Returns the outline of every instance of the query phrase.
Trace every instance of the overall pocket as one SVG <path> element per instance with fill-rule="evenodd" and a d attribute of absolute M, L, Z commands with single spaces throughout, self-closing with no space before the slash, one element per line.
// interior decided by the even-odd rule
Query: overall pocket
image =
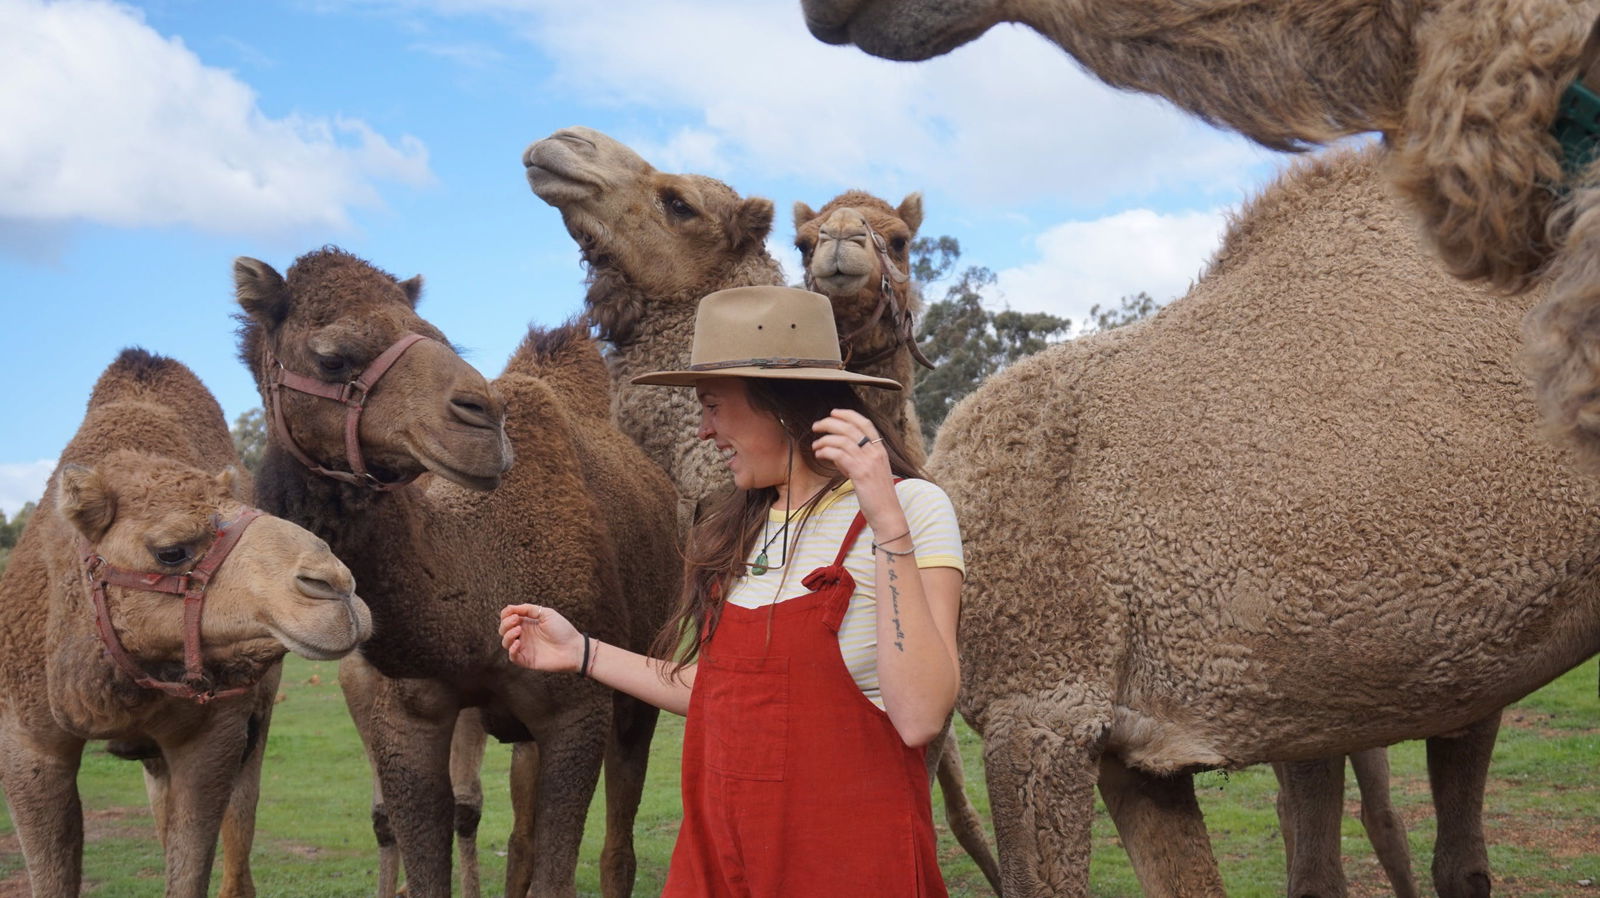
<path fill-rule="evenodd" d="M 765 781 L 780 781 L 784 778 L 789 720 L 788 657 L 743 658 L 703 656 L 702 669 L 694 691 L 706 690 L 701 708 L 706 729 L 706 767 L 730 778 Z"/>

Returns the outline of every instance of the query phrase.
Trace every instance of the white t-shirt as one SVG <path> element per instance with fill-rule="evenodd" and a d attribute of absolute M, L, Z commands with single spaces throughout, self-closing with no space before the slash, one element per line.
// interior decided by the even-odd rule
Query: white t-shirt
<path fill-rule="evenodd" d="M 736 580 L 726 600 L 740 607 L 756 609 L 808 593 L 802 581 L 814 569 L 831 565 L 860 506 L 852 483 L 847 481 L 820 500 L 815 510 L 803 521 L 798 514 L 790 524 L 788 559 L 783 558 L 784 537 L 780 535 L 786 512 L 781 506 L 770 510 L 766 533 L 757 537 L 747 561 L 753 564 L 765 542 L 769 570 L 763 575 L 748 575 Z M 878 683 L 875 585 L 876 565 L 869 546 L 874 537 L 870 528 L 865 526 L 844 562 L 856 585 L 838 634 L 841 654 L 856 684 L 874 704 L 883 707 Z M 950 567 L 965 572 L 960 534 L 953 506 L 943 490 L 926 480 L 906 479 L 895 486 L 909 526 L 919 568 Z"/>

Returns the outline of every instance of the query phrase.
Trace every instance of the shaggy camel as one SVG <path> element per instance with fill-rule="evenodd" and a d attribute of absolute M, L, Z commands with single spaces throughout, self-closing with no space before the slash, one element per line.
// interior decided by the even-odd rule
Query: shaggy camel
<path fill-rule="evenodd" d="M 588 271 L 586 314 L 609 344 L 614 420 L 667 473 L 683 500 L 679 522 L 688 525 L 706 500 L 728 488 L 731 481 L 725 465 L 710 443 L 697 439 L 698 403 L 692 392 L 630 384 L 632 375 L 687 366 L 698 299 L 711 292 L 738 286 L 783 284 L 783 273 L 764 245 L 774 217 L 770 199 L 741 197 L 722 182 L 704 176 L 661 173 L 622 143 L 593 129 L 573 126 L 531 144 L 522 156 L 533 193 L 556 209 L 579 248 Z"/>
<path fill-rule="evenodd" d="M 1600 470 L 1600 218 L 1600 163 L 1594 151 L 1593 103 L 1563 92 L 1581 75 L 1586 88 L 1600 91 L 1600 0 L 1418 0 L 1381 4 L 1360 0 L 1312 0 L 1186 3 L 1157 0 L 802 0 L 808 27 L 818 38 L 894 59 L 922 59 L 947 52 L 1003 21 L 1025 23 L 1062 47 L 1092 73 L 1112 86 L 1160 95 L 1187 111 L 1276 149 L 1299 149 L 1354 133 L 1380 131 L 1388 148 L 1386 170 L 1450 273 L 1513 291 L 1531 287 L 1553 263 L 1546 302 L 1528 319 L 1528 365 L 1551 434 L 1578 449 L 1580 462 Z M 1584 135 L 1558 142 L 1551 127 Z M 1564 160 L 1563 141 L 1575 144 Z M 1557 123 L 1558 107 L 1571 112 Z"/>
<path fill-rule="evenodd" d="M 1442 825 L 1481 794 L 1483 746 L 1499 710 L 1600 650 L 1600 592 L 1592 572 L 1600 487 L 1536 435 L 1535 412 L 1516 369 L 1518 304 L 1442 276 L 1414 241 L 1401 211 L 1384 195 L 1376 151 L 1337 154 L 1300 165 L 1243 210 L 1209 269 L 1189 294 L 1147 321 L 1049 349 L 998 374 L 957 406 L 941 430 L 930 465 L 955 500 L 972 558 L 962 616 L 963 714 L 981 732 L 1007 896 L 1085 894 L 1093 787 L 1097 780 L 1147 894 L 1221 894 L 1221 885 L 1193 793 L 1192 771 L 1335 756 L 1408 739 L 1464 732 L 1463 739 L 1430 742 Z M 1471 894 L 1474 879 L 1487 883 L 1487 862 L 1463 834 L 1442 832 L 1434 877 L 1442 895 Z"/>
<path fill-rule="evenodd" d="M 478 707 L 487 733 L 503 740 L 538 743 L 532 895 L 571 896 L 584 817 L 605 757 L 608 820 L 601 886 L 609 897 L 630 892 L 634 874 L 631 832 L 655 721 L 655 710 L 575 676 L 535 673 L 509 664 L 494 632 L 495 614 L 509 600 L 552 604 L 598 638 L 643 650 L 663 620 L 679 579 L 671 485 L 610 422 L 607 375 L 599 351 L 577 326 L 529 335 L 492 386 L 454 353 L 440 333 L 415 313 L 421 279 L 402 282 L 347 253 L 329 247 L 300 257 L 285 277 L 256 259 L 234 263 L 238 299 L 245 312 L 240 352 L 284 426 L 271 430 L 258 490 L 264 503 L 321 534 L 353 568 L 372 609 L 376 627 L 361 655 L 383 675 L 370 718 L 371 753 L 413 897 L 448 896 L 453 800 L 449 772 L 450 742 L 460 709 Z M 272 386 L 293 372 L 330 389 L 393 362 L 364 396 L 364 413 L 351 425 L 341 404 Z"/>
<path fill-rule="evenodd" d="M 36 898 L 79 895 L 84 823 L 75 777 L 86 740 L 109 739 L 117 750 L 147 759 L 146 776 L 165 860 L 167 896 L 201 897 L 207 892 L 217 838 L 226 816 L 253 818 L 261 740 L 285 653 L 326 660 L 346 653 L 370 633 L 370 618 L 347 570 L 317 537 L 279 518 L 259 516 L 242 501 L 249 491 L 220 408 L 198 379 L 182 364 L 138 350 L 126 350 L 96 383 L 84 422 L 61 456 L 61 461 L 0 582 L 0 599 L 10 616 L 0 641 L 0 774 Z M 226 850 L 244 863 L 252 823 L 234 819 L 228 828 L 243 831 L 246 843 L 230 842 Z M 223 895 L 252 894 L 247 876 L 224 882 Z"/>
<path fill-rule="evenodd" d="M 919 468 L 925 463 L 926 452 L 921 428 L 910 394 L 915 382 L 915 362 L 923 361 L 915 350 L 914 320 L 921 303 L 910 277 L 910 247 L 922 220 L 921 194 L 909 194 L 897 208 L 863 191 L 847 191 L 815 211 L 800 201 L 793 207 L 796 247 L 801 251 L 806 287 L 830 298 L 841 339 L 841 354 L 850 370 L 895 380 L 907 388 L 902 392 L 863 390 L 863 399 L 900 433 L 908 455 Z M 999 867 L 987 843 L 980 816 L 966 796 L 964 770 L 953 727 L 947 726 L 939 745 L 928 752 L 930 782 L 937 780 L 945 799 L 946 818 L 952 832 L 997 892 L 1000 888 Z"/>
<path fill-rule="evenodd" d="M 895 380 L 905 387 L 904 392 L 867 391 L 866 401 L 902 434 L 910 458 L 919 468 L 926 460 L 924 440 L 911 395 L 915 380 L 915 318 L 921 307 L 920 298 L 910 278 L 910 249 L 923 217 L 921 194 L 909 194 L 897 208 L 868 193 L 852 189 L 836 197 L 815 212 L 804 202 L 794 204 L 795 245 L 801 253 L 806 288 L 830 297 L 841 338 L 841 352 L 850 370 Z"/>

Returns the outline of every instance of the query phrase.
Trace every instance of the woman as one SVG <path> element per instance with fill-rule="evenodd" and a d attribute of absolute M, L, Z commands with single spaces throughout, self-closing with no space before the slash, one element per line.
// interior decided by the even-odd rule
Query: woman
<path fill-rule="evenodd" d="M 694 387 L 702 408 L 699 437 L 716 443 L 737 487 L 691 533 L 683 601 L 648 657 L 588 638 L 550 608 L 520 604 L 503 609 L 499 630 L 512 661 L 531 669 L 579 672 L 686 718 L 682 776 L 684 814 L 664 896 L 945 896 L 937 863 L 922 747 L 939 735 L 953 707 L 959 681 L 955 639 L 963 561 L 953 509 L 941 490 L 916 475 L 891 431 L 881 430 L 850 385 L 899 389 L 899 383 L 844 371 L 828 299 L 788 287 L 746 287 L 712 293 L 699 304 L 689 369 L 640 375 L 633 382 Z"/>

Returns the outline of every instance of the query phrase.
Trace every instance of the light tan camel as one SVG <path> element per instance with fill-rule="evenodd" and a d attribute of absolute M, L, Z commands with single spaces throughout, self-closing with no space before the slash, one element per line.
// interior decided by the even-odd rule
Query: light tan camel
<path fill-rule="evenodd" d="M 1381 131 L 1389 151 L 1384 166 L 1446 267 L 1455 275 L 1514 290 L 1530 287 L 1553 265 L 1545 304 L 1528 319 L 1528 365 L 1553 436 L 1578 448 L 1581 463 L 1600 471 L 1600 161 L 1591 150 L 1566 163 L 1552 130 L 1567 87 L 1581 75 L 1588 88 L 1600 91 L 1600 41 L 1592 37 L 1600 0 L 1409 0 L 1383 4 L 1360 0 L 1208 0 L 801 0 L 809 28 L 825 42 L 853 42 L 870 53 L 897 59 L 924 59 L 963 44 L 1000 22 L 1022 22 L 1058 44 L 1093 74 L 1114 87 L 1157 94 L 1189 112 L 1276 149 L 1297 149 L 1360 132 Z M 1595 113 L 1579 109 L 1559 126 L 1573 129 L 1584 119 L 1592 148 Z"/>
<path fill-rule="evenodd" d="M 1336 756 L 1408 739 L 1463 734 L 1429 743 L 1442 829 L 1434 876 L 1441 895 L 1472 894 L 1488 863 L 1452 825 L 1479 798 L 1497 711 L 1600 650 L 1600 586 L 1592 571 L 1600 487 L 1536 435 L 1536 415 L 1514 363 L 1524 305 L 1444 277 L 1413 239 L 1402 210 L 1384 194 L 1376 151 L 1334 154 L 1297 167 L 1243 210 L 1206 273 L 1188 295 L 1144 322 L 1048 349 L 998 374 L 958 405 L 940 431 L 930 467 L 954 498 L 972 559 L 962 614 L 963 714 L 982 734 L 1006 895 L 1085 895 L 1093 787 L 1098 782 L 1147 895 L 1222 893 L 1191 783 L 1193 770 Z"/>
<path fill-rule="evenodd" d="M 604 759 L 608 821 L 600 878 L 606 896 L 626 895 L 633 883 L 632 827 L 647 764 L 655 710 L 576 676 L 532 672 L 510 664 L 497 640 L 496 614 L 509 601 L 534 601 L 556 607 L 586 631 L 608 642 L 643 650 L 664 619 L 680 578 L 671 484 L 610 421 L 608 378 L 597 346 L 577 326 L 530 334 L 492 386 L 455 354 L 440 332 L 415 313 L 421 280 L 401 282 L 347 253 L 329 248 L 300 257 L 285 277 L 255 259 L 234 263 L 238 299 L 246 314 L 240 347 L 271 409 L 281 409 L 286 428 L 270 432 L 258 490 L 263 502 L 321 534 L 351 566 L 374 613 L 374 634 L 361 653 L 381 674 L 367 737 L 412 897 L 449 896 L 454 799 L 449 774 L 450 743 L 460 710 L 478 707 L 486 731 L 500 740 L 538 743 L 531 895 L 570 896 L 586 812 Z M 286 371 L 333 387 L 381 367 L 386 355 L 394 363 L 365 394 L 363 414 L 355 426 L 359 453 L 348 450 L 346 408 L 339 403 L 270 386 Z M 295 457 L 330 472 L 367 471 L 385 490 L 318 474 Z"/>
<path fill-rule="evenodd" d="M 370 618 L 347 570 L 314 535 L 277 517 L 247 517 L 248 480 L 234 471 L 237 460 L 221 410 L 199 380 L 182 364 L 138 350 L 126 350 L 95 385 L 84 422 L 61 455 L 61 461 L 0 582 L 0 602 L 9 612 L 0 634 L 0 778 L 22 846 L 34 898 L 75 898 L 80 892 L 84 821 L 75 778 L 86 741 L 109 739 L 125 753 L 142 758 L 164 856 L 168 898 L 206 896 L 219 831 L 229 816 L 229 862 L 243 864 L 248 855 L 265 718 L 276 690 L 280 659 L 289 651 L 319 660 L 346 654 L 370 632 Z M 198 600 L 144 588 L 168 585 L 199 567 L 188 592 Z M 225 880 L 222 895 L 252 894 L 246 867 L 243 880 Z"/>
<path fill-rule="evenodd" d="M 910 277 L 910 248 L 923 219 L 921 193 L 910 194 L 896 207 L 868 193 L 852 189 L 836 197 L 815 211 L 801 201 L 794 205 L 795 244 L 801 253 L 806 288 L 830 297 L 841 338 L 841 352 L 850 370 L 892 379 L 904 385 L 904 392 L 870 391 L 864 398 L 903 435 L 910 458 L 920 467 L 927 453 L 912 397 L 916 376 L 915 319 L 921 308 L 920 297 Z"/>
<path fill-rule="evenodd" d="M 742 198 L 724 183 L 702 175 L 661 173 L 624 144 L 594 129 L 573 126 L 529 145 L 523 158 L 532 192 L 557 209 L 580 250 L 589 274 L 585 313 L 608 344 L 615 421 L 668 475 L 682 496 L 681 524 L 688 525 L 706 500 L 731 486 L 728 470 L 710 443 L 697 439 L 698 404 L 693 392 L 630 384 L 632 375 L 687 366 L 697 301 L 709 292 L 738 286 L 783 284 L 783 273 L 764 245 L 773 219 L 773 204 L 765 198 Z"/>
<path fill-rule="evenodd" d="M 900 433 L 909 457 L 921 468 L 927 457 L 922 432 L 911 396 L 915 381 L 915 316 L 920 310 L 920 298 L 910 278 L 910 248 L 923 218 L 921 194 L 911 193 L 896 207 L 866 192 L 851 190 L 832 199 L 817 212 L 801 201 L 793 207 L 796 247 L 801 252 L 806 287 L 829 297 L 841 337 L 841 354 L 850 370 L 895 380 L 906 388 L 903 392 L 863 390 L 863 399 Z M 961 755 L 953 727 L 947 726 L 939 747 L 928 752 L 930 780 L 937 780 L 945 800 L 946 818 L 951 831 L 997 892 L 1000 888 L 999 867 L 987 843 L 980 814 L 967 798 Z"/>

